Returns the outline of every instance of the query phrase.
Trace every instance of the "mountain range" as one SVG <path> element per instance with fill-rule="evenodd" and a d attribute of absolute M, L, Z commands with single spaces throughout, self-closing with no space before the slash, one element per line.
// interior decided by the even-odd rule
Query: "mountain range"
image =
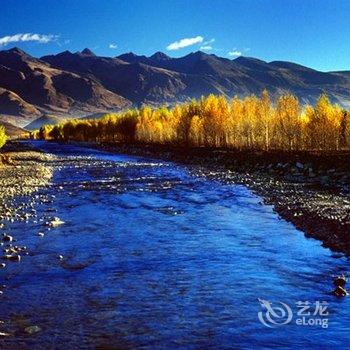
<path fill-rule="evenodd" d="M 303 103 L 314 103 L 321 93 L 327 93 L 331 100 L 345 106 L 350 105 L 350 72 L 322 72 L 290 62 L 278 61 L 268 62 L 248 57 L 239 57 L 232 60 L 198 51 L 179 58 L 172 58 L 161 52 L 156 53 L 149 57 L 132 53 L 123 54 L 117 57 L 105 57 L 97 56 L 89 49 L 74 53 L 67 51 L 58 54 L 35 58 L 18 48 L 0 51 L 0 119 L 23 126 L 37 118 L 47 115 L 54 115 L 62 118 L 83 116 L 118 110 L 147 103 L 152 105 L 169 104 L 212 93 L 225 95 L 230 97 L 236 95 L 241 97 L 251 94 L 260 94 L 265 87 L 273 97 L 285 92 L 291 92 L 300 98 Z"/>

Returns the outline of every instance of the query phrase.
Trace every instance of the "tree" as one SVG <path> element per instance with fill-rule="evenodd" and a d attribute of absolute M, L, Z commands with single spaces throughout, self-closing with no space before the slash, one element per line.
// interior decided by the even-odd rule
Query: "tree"
<path fill-rule="evenodd" d="M 239 132 L 244 141 L 242 143 L 241 147 L 253 149 L 256 148 L 256 136 L 257 126 L 256 128 L 257 120 L 257 116 L 258 100 L 256 96 L 252 95 L 247 97 L 243 101 L 243 106 L 242 113 L 240 117 L 239 128 Z"/>
<path fill-rule="evenodd" d="M 175 115 L 177 120 L 176 127 L 177 141 L 181 144 L 187 147 L 190 143 L 190 131 L 192 119 L 195 115 L 200 116 L 201 112 L 199 105 L 197 101 L 193 99 L 191 102 L 186 103 L 181 106 L 176 106 L 173 111 L 173 115 Z"/>
<path fill-rule="evenodd" d="M 2 148 L 5 144 L 7 140 L 7 137 L 4 126 L 0 125 L 0 148 Z"/>
<path fill-rule="evenodd" d="M 258 103 L 257 110 L 257 121 L 259 124 L 259 132 L 263 141 L 263 146 L 266 151 L 270 150 L 271 135 L 273 122 L 274 114 L 273 108 L 272 108 L 268 91 L 265 89 L 262 93 Z"/>
<path fill-rule="evenodd" d="M 300 111 L 301 111 L 299 103 L 298 98 L 290 94 L 286 94 L 288 95 L 283 95 L 278 98 L 276 110 L 276 121 L 275 125 L 276 129 L 276 142 L 279 148 L 289 150 L 289 151 L 294 150 L 301 148 L 301 122 Z"/>
<path fill-rule="evenodd" d="M 60 125 L 55 125 L 51 131 L 49 133 L 49 137 L 55 140 L 62 140 L 63 138 L 63 133 L 62 126 Z"/>
<path fill-rule="evenodd" d="M 33 133 L 33 137 L 45 139 L 105 142 L 122 142 L 126 143 L 139 142 L 150 144 L 178 144 L 186 146 L 204 146 L 242 149 L 271 150 L 335 150 L 350 146 L 350 122 L 349 112 L 342 110 L 337 104 L 332 104 L 326 95 L 321 95 L 315 106 L 307 106 L 302 110 L 298 98 L 291 94 L 286 94 L 279 97 L 274 105 L 271 101 L 268 93 L 265 89 L 259 98 L 253 95 L 242 98 L 235 97 L 230 101 L 224 96 L 211 95 L 186 102 L 175 104 L 174 108 L 144 106 L 140 109 L 135 109 L 106 114 L 98 120 L 70 120 L 54 127 L 45 125 L 37 132 Z"/>
<path fill-rule="evenodd" d="M 340 127 L 340 147 L 343 148 L 347 148 L 350 144 L 350 112 L 343 110 L 342 113 L 342 117 Z"/>
<path fill-rule="evenodd" d="M 53 127 L 52 125 L 43 125 L 40 129 L 38 133 L 38 138 L 44 140 L 50 139 L 49 138 L 49 136 L 51 131 Z"/>
<path fill-rule="evenodd" d="M 343 117 L 340 107 L 336 105 L 332 105 L 327 96 L 323 93 L 318 100 L 313 110 L 314 111 L 309 110 L 309 117 L 308 130 L 310 137 L 311 148 L 319 150 L 335 150 L 339 148 L 340 140 L 340 135 L 341 121 Z"/>

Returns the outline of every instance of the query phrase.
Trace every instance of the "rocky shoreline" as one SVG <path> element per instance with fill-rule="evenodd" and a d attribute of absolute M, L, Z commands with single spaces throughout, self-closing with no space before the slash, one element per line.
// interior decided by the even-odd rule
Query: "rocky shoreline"
<path fill-rule="evenodd" d="M 6 146 L 2 155 L 9 159 L 11 164 L 0 164 L 0 216 L 3 212 L 1 206 L 11 198 L 28 195 L 31 193 L 48 184 L 52 175 L 52 171 L 46 164 L 51 160 L 51 156 L 45 154 L 34 149 L 30 149 L 26 144 L 25 146 L 20 143 L 11 143 Z"/>
<path fill-rule="evenodd" d="M 0 243 L 2 254 L 0 264 L 0 269 L 7 269 L 7 265 L 18 263 L 25 256 L 29 254 L 27 247 L 20 244 L 9 230 L 9 226 L 14 222 L 19 221 L 27 221 L 36 217 L 36 212 L 35 205 L 38 200 L 37 191 L 45 186 L 49 185 L 52 175 L 52 170 L 49 165 L 52 157 L 30 148 L 26 145 L 19 143 L 8 143 L 1 153 L 0 174 Z M 9 336 L 10 333 L 5 332 L 0 328 L 0 339 Z M 4 292 L 6 285 L 0 284 L 0 297 Z M 27 334 L 31 332 L 32 328 L 28 326 Z M 0 320 L 0 326 L 6 323 Z"/>
<path fill-rule="evenodd" d="M 199 149 L 187 149 L 179 147 L 139 145 L 108 145 L 104 144 L 96 147 L 113 152 L 159 158 L 173 161 L 188 165 L 194 174 L 207 177 L 229 183 L 243 184 L 262 197 L 265 203 L 274 206 L 274 210 L 284 219 L 291 222 L 307 236 L 320 240 L 325 247 L 350 256 L 350 152 L 346 152 L 334 154 L 286 153 L 270 152 L 272 153 Z"/>
<path fill-rule="evenodd" d="M 350 228 L 350 152 L 346 153 L 328 154 L 293 153 L 232 151 L 197 148 L 193 149 L 169 146 L 132 145 L 128 144 L 113 145 L 103 144 L 96 145 L 78 143 L 82 146 L 93 146 L 107 151 L 142 156 L 159 158 L 188 165 L 191 171 L 198 176 L 203 176 L 229 183 L 243 184 L 259 195 L 263 197 L 265 203 L 273 205 L 276 212 L 285 219 L 291 222 L 308 236 L 322 241 L 323 245 L 335 251 L 350 255 L 350 240 L 349 236 Z M 11 158 L 14 165 L 0 166 L 0 222 L 17 219 L 26 220 L 21 213 L 21 204 L 17 199 L 36 191 L 49 183 L 53 172 L 49 165 L 52 157 L 20 143 L 10 143 L 4 153 Z"/>

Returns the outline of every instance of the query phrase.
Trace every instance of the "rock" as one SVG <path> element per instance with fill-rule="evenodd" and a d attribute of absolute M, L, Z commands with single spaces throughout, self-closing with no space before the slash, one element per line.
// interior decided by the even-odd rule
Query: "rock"
<path fill-rule="evenodd" d="M 338 286 L 334 289 L 333 293 L 335 296 L 340 297 L 344 297 L 349 295 L 349 294 L 344 287 Z"/>
<path fill-rule="evenodd" d="M 58 256 L 59 260 L 63 260 L 64 259 L 63 255 L 60 255 Z"/>
<path fill-rule="evenodd" d="M 45 236 L 45 234 L 41 232 L 40 233 L 39 231 L 38 236 L 43 237 Z"/>
<path fill-rule="evenodd" d="M 295 165 L 299 170 L 303 170 L 304 169 L 304 165 L 302 163 L 298 162 L 297 161 Z"/>
<path fill-rule="evenodd" d="M 6 266 L 6 264 L 5 263 L 1 263 L 0 266 L 0 268 L 5 268 Z"/>
<path fill-rule="evenodd" d="M 56 227 L 65 223 L 65 222 L 61 220 L 57 217 L 55 217 L 55 218 L 47 224 L 51 227 Z"/>
<path fill-rule="evenodd" d="M 7 254 L 6 256 L 5 254 L 3 258 L 10 261 L 19 262 L 21 260 L 21 256 L 16 254 Z"/>
<path fill-rule="evenodd" d="M 322 176 L 318 178 L 320 179 L 319 180 L 321 184 L 325 185 L 329 183 L 329 177 L 327 176 Z"/>
<path fill-rule="evenodd" d="M 38 326 L 34 325 L 33 326 L 29 326 L 24 329 L 25 333 L 29 334 L 30 335 L 37 334 L 35 333 L 41 332 L 42 329 Z"/>
<path fill-rule="evenodd" d="M 312 178 L 316 177 L 316 175 L 311 167 L 310 169 L 309 167 L 308 172 L 308 176 Z"/>
<path fill-rule="evenodd" d="M 0 338 L 4 338 L 10 336 L 11 334 L 4 332 L 0 332 Z"/>
<path fill-rule="evenodd" d="M 8 242 L 12 242 L 13 241 L 13 237 L 9 235 L 5 234 L 3 234 L 3 241 Z"/>

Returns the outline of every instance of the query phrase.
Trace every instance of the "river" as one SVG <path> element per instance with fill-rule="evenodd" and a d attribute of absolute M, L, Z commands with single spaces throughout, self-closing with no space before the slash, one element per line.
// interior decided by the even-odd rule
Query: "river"
<path fill-rule="evenodd" d="M 184 166 L 154 159 L 113 154 L 80 147 L 37 142 L 36 146 L 56 156 L 52 185 L 37 193 L 35 204 L 39 220 L 16 221 L 8 226 L 8 232 L 29 248 L 30 255 L 0 271 L 1 284 L 8 285 L 1 299 L 0 319 L 11 319 L 14 326 L 37 325 L 42 329 L 31 337 L 19 331 L 14 336 L 0 340 L 0 347 L 6 349 L 256 349 L 327 349 L 350 346 L 350 298 L 337 299 L 328 293 L 332 288 L 332 276 L 349 270 L 349 260 L 322 247 L 319 241 L 307 238 L 291 224 L 278 217 L 271 206 L 263 205 L 261 199 L 241 185 L 229 185 L 198 176 Z M 305 324 L 298 324 L 298 302 L 309 302 L 311 314 L 304 317 Z M 53 215 L 66 223 L 50 230 L 42 224 Z M 262 300 L 273 302 L 275 317 L 262 306 Z M 322 312 L 314 308 L 321 302 L 327 303 Z M 324 326 L 310 324 L 321 318 Z M 285 308 L 278 313 L 277 306 Z M 38 232 L 46 233 L 40 238 Z"/>

